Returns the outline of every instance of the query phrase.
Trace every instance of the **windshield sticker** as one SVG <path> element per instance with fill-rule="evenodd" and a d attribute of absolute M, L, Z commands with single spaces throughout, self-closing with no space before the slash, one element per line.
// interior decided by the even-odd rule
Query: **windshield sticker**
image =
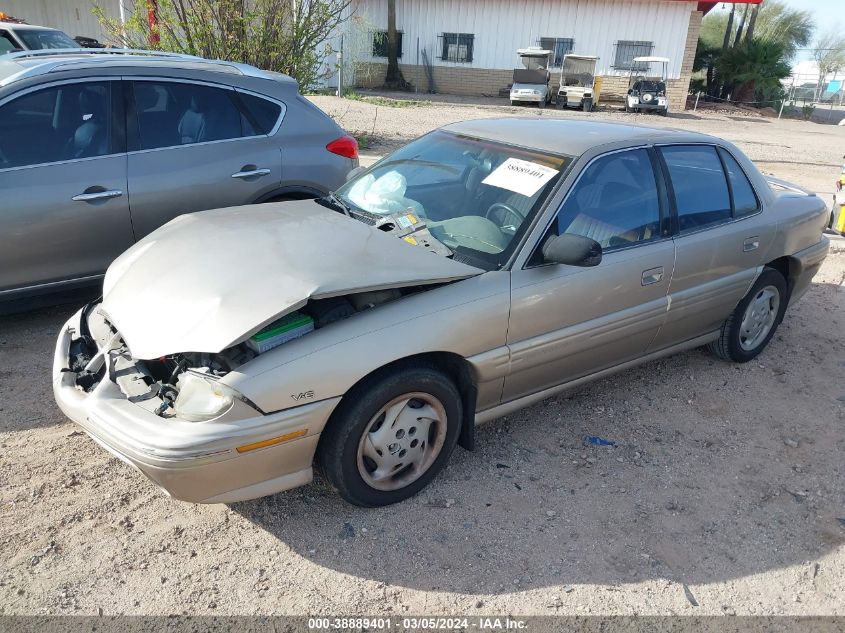
<path fill-rule="evenodd" d="M 397 221 L 401 228 L 406 229 L 413 227 L 414 222 L 410 219 L 414 217 L 410 215 L 402 215 L 397 217 Z"/>
<path fill-rule="evenodd" d="M 527 197 L 531 197 L 543 186 L 559 173 L 558 171 L 536 163 L 515 158 L 509 158 L 485 178 L 481 183 L 513 191 Z"/>

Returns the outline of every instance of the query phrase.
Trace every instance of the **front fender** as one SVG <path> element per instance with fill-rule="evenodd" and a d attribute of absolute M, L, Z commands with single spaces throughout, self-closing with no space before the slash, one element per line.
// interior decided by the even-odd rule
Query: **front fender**
<path fill-rule="evenodd" d="M 510 285 L 508 272 L 496 271 L 414 294 L 357 314 L 345 320 L 334 323 L 269 351 L 227 375 L 223 381 L 237 390 L 266 412 L 275 412 L 310 402 L 341 396 L 366 375 L 397 360 L 424 353 L 445 352 L 456 354 L 471 361 L 475 384 L 499 380 L 504 374 L 508 360 L 506 338 L 509 309 Z"/>

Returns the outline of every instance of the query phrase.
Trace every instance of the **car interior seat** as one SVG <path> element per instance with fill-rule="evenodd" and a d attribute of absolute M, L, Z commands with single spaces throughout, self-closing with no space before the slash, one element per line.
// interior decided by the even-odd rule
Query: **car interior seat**
<path fill-rule="evenodd" d="M 178 110 L 170 95 L 163 86 L 148 82 L 139 82 L 134 83 L 134 94 L 140 133 L 141 137 L 140 142 L 142 149 L 176 146 L 180 144 L 180 138 L 177 130 L 178 118 Z"/>
<path fill-rule="evenodd" d="M 85 88 L 80 92 L 78 97 L 79 115 L 82 120 L 74 132 L 69 142 L 70 146 L 68 153 L 69 158 L 80 158 L 103 155 L 108 153 L 108 127 L 105 91 L 90 86 Z"/>

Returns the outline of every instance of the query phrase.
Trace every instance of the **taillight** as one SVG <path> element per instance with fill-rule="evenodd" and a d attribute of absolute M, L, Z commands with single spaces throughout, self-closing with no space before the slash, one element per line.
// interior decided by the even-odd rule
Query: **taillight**
<path fill-rule="evenodd" d="M 348 134 L 332 141 L 326 145 L 326 149 L 330 152 L 347 158 L 354 159 L 358 159 L 358 143 L 356 139 Z"/>

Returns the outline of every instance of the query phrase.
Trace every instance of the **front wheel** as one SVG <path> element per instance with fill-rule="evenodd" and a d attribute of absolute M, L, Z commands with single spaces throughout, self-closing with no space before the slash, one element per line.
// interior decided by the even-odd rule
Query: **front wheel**
<path fill-rule="evenodd" d="M 749 291 L 726 321 L 722 324 L 719 338 L 708 345 L 709 349 L 722 359 L 742 363 L 750 361 L 762 352 L 773 336 L 783 317 L 788 300 L 786 280 L 777 270 L 766 268 Z"/>
<path fill-rule="evenodd" d="M 591 112 L 593 107 L 593 100 L 591 99 L 584 99 L 582 103 L 582 108 L 584 112 Z"/>
<path fill-rule="evenodd" d="M 317 463 L 328 480 L 343 498 L 353 504 L 368 507 L 384 506 L 407 499 L 421 490 L 444 468 L 457 441 L 461 425 L 461 397 L 453 382 L 438 370 L 427 367 L 413 367 L 384 374 L 364 382 L 347 394 L 323 432 L 317 454 Z"/>

